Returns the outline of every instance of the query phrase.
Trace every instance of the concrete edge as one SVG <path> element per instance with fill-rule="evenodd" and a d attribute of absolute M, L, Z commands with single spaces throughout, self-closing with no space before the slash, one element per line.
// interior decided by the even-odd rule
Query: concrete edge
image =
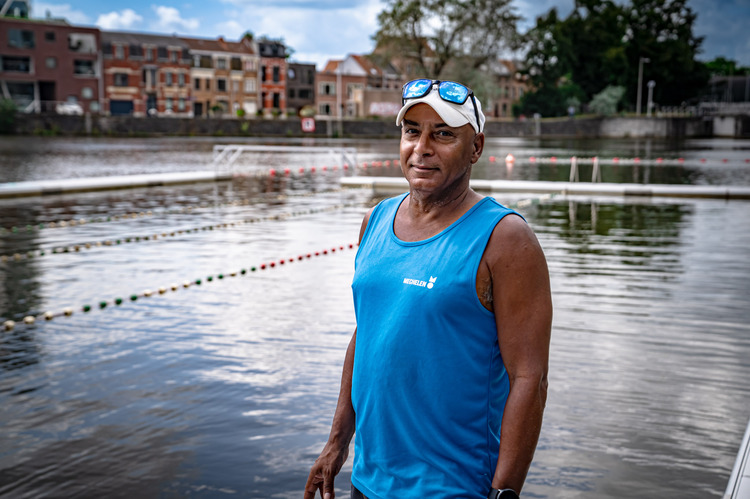
<path fill-rule="evenodd" d="M 97 177 L 4 183 L 0 185 L 0 199 L 9 198 L 57 195 L 80 192 L 112 190 L 145 187 L 153 187 L 182 184 L 232 180 L 232 173 L 221 173 L 210 171 L 197 171 L 195 172 L 184 172 Z"/>
<path fill-rule="evenodd" d="M 750 421 L 748 423 L 742 443 L 740 446 L 734 466 L 724 494 L 723 499 L 741 499 L 750 497 Z"/>

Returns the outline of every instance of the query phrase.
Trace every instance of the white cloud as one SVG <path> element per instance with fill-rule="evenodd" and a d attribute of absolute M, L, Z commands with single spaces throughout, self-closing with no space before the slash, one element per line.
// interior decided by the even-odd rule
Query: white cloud
<path fill-rule="evenodd" d="M 43 2 L 36 2 L 32 4 L 32 9 L 33 17 L 38 18 L 45 18 L 48 12 L 53 17 L 61 17 L 66 19 L 73 24 L 90 24 L 90 18 L 83 12 L 72 8 L 70 4 L 54 4 Z"/>
<path fill-rule="evenodd" d="M 132 28 L 144 18 L 131 9 L 125 9 L 118 12 L 114 11 L 106 14 L 99 15 L 95 24 L 102 29 L 108 30 L 127 29 Z"/>
<path fill-rule="evenodd" d="M 200 22 L 197 18 L 184 19 L 176 8 L 172 7 L 154 5 L 152 8 L 157 15 L 158 19 L 152 24 L 152 29 L 165 32 L 180 31 L 193 31 L 199 28 Z"/>
<path fill-rule="evenodd" d="M 230 20 L 225 22 L 219 23 L 215 26 L 218 30 L 217 36 L 222 36 L 228 40 L 239 39 L 248 29 L 238 22 L 234 20 Z"/>

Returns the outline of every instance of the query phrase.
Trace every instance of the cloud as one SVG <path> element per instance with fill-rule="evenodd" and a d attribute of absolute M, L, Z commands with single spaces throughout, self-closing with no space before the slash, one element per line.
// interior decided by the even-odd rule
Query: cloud
<path fill-rule="evenodd" d="M 226 39 L 238 39 L 248 31 L 248 29 L 238 22 L 234 20 L 230 20 L 228 21 L 219 23 L 215 26 L 218 30 L 218 36 L 222 36 Z"/>
<path fill-rule="evenodd" d="M 75 10 L 68 4 L 54 4 L 42 2 L 36 2 L 32 5 L 33 11 L 33 17 L 38 18 L 45 18 L 48 11 L 52 17 L 61 17 L 66 19 L 70 22 L 76 24 L 90 24 L 90 19 L 87 14 L 79 10 Z"/>
<path fill-rule="evenodd" d="M 166 32 L 181 31 L 193 31 L 199 28 L 200 24 L 199 20 L 195 18 L 184 19 L 176 8 L 172 7 L 154 5 L 152 8 L 157 15 L 158 19 L 153 23 L 152 28 L 158 30 Z"/>
<path fill-rule="evenodd" d="M 95 24 L 101 28 L 107 30 L 128 29 L 133 27 L 144 19 L 141 16 L 131 9 L 125 9 L 118 12 L 112 12 L 99 15 Z"/>

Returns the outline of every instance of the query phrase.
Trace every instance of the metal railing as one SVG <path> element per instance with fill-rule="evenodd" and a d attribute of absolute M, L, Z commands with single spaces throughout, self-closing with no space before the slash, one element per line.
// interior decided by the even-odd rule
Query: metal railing
<path fill-rule="evenodd" d="M 347 164 L 353 167 L 357 165 L 357 153 L 356 148 L 333 147 L 295 146 L 244 145 L 232 144 L 226 145 L 215 145 L 213 149 L 213 155 L 212 166 L 215 171 L 220 172 L 233 171 L 235 164 L 242 154 L 247 152 L 264 153 L 272 152 L 281 153 L 308 153 L 327 154 L 334 162 L 340 160 L 342 165 Z"/>

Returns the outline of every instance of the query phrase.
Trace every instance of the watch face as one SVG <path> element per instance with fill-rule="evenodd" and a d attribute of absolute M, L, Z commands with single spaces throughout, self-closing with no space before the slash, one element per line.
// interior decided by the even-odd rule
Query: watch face
<path fill-rule="evenodd" d="M 508 489 L 502 491 L 497 495 L 497 499 L 519 499 L 518 495 L 515 491 Z"/>

